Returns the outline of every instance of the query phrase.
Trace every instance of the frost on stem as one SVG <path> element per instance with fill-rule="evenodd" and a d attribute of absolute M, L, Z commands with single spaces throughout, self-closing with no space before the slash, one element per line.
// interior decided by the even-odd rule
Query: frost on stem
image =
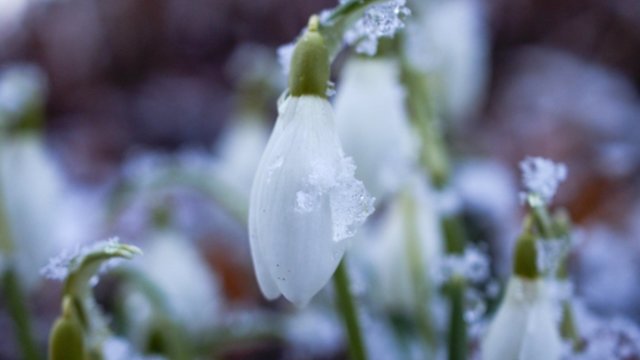
<path fill-rule="evenodd" d="M 356 51 L 362 54 L 366 54 L 370 56 L 375 55 L 377 48 L 379 38 L 383 37 L 392 38 L 396 32 L 404 27 L 404 18 L 410 15 L 411 11 L 406 5 L 406 0 L 390 0 L 371 6 L 364 12 L 363 16 L 354 23 L 352 27 L 347 30 L 344 35 L 344 39 L 347 44 L 352 45 L 356 44 Z"/>
<path fill-rule="evenodd" d="M 118 265 L 122 258 L 129 258 L 136 254 L 140 254 L 140 250 L 135 247 L 125 245 L 120 243 L 118 238 L 112 238 L 106 241 L 102 241 L 88 246 L 77 246 L 70 250 L 65 250 L 59 255 L 50 259 L 48 264 L 41 270 L 41 275 L 50 279 L 62 281 L 66 281 L 70 274 L 81 271 L 85 261 L 91 256 L 96 257 L 96 260 L 101 260 L 95 275 L 91 276 L 89 283 L 92 286 L 97 283 L 97 275 L 101 274 Z"/>
<path fill-rule="evenodd" d="M 522 181 L 525 188 L 526 192 L 521 194 L 522 199 L 526 200 L 529 195 L 536 195 L 545 203 L 549 203 L 555 194 L 560 183 L 566 179 L 567 173 L 566 165 L 560 163 L 556 163 L 551 160 L 540 157 L 526 157 L 520 164 L 520 169 L 522 173 Z"/>

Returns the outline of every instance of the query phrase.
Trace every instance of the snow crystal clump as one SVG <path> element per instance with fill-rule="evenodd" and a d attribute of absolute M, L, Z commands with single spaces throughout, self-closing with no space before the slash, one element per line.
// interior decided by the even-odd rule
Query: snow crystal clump
<path fill-rule="evenodd" d="M 333 240 L 337 242 L 350 237 L 354 235 L 357 229 L 374 210 L 373 204 L 375 199 L 368 194 L 362 182 L 353 177 L 356 168 L 351 157 L 343 157 L 337 167 L 325 162 L 317 162 L 313 164 L 312 170 L 307 179 L 307 184 L 304 189 L 296 193 L 295 211 L 302 214 L 314 211 L 328 198 L 330 204 L 333 223 Z"/>
<path fill-rule="evenodd" d="M 468 248 L 463 255 L 449 255 L 445 257 L 438 274 L 438 280 L 441 282 L 445 282 L 455 275 L 462 275 L 473 283 L 480 283 L 488 279 L 489 275 L 489 261 L 487 255 L 478 249 L 472 248 Z"/>
<path fill-rule="evenodd" d="M 559 266 L 561 261 L 569 250 L 570 242 L 563 239 L 557 239 L 540 239 L 536 241 L 537 261 L 537 266 L 539 271 L 544 274 L 555 274 Z"/>
<path fill-rule="evenodd" d="M 560 163 L 556 163 L 551 160 L 540 157 L 528 157 L 520 163 L 520 169 L 522 173 L 522 181 L 527 193 L 537 194 L 546 204 L 553 198 L 560 183 L 566 179 L 567 173 L 566 165 Z M 528 194 L 522 194 L 524 200 Z"/>
<path fill-rule="evenodd" d="M 402 29 L 405 25 L 403 19 L 412 13 L 406 5 L 406 0 L 390 0 L 370 7 L 365 11 L 363 15 L 350 29 L 345 32 L 344 39 L 347 44 L 351 45 L 356 44 L 356 52 L 363 54 L 371 56 L 376 54 L 379 38 L 383 37 L 392 38 L 397 30 Z"/>

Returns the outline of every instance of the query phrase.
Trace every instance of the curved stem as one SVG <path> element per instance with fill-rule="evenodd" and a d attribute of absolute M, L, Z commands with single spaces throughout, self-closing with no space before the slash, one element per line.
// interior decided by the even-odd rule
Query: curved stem
<path fill-rule="evenodd" d="M 350 283 L 347 271 L 346 261 L 344 258 L 336 270 L 333 278 L 336 292 L 336 304 L 343 319 L 346 332 L 348 337 L 350 358 L 353 360 L 366 360 L 367 356 L 360 328 L 359 318 L 352 294 L 350 290 Z"/>
<path fill-rule="evenodd" d="M 419 330 L 428 347 L 428 351 L 432 351 L 436 349 L 437 341 L 432 318 L 429 309 L 430 297 L 429 299 L 430 285 L 427 275 L 426 267 L 422 251 L 419 244 L 419 237 L 417 231 L 417 218 L 415 208 L 415 204 L 408 194 L 403 194 L 403 199 L 405 210 L 405 217 L 406 227 L 408 231 L 407 238 L 407 245 L 406 249 L 407 253 L 412 281 L 415 287 L 414 295 L 415 301 L 415 310 L 417 315 L 416 322 Z"/>

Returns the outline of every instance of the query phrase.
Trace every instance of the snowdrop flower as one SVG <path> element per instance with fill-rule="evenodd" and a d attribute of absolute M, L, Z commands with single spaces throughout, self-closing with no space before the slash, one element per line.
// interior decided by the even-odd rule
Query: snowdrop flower
<path fill-rule="evenodd" d="M 541 277 L 537 268 L 535 239 L 529 235 L 525 234 L 518 240 L 514 254 L 514 273 L 509 281 L 504 299 L 495 316 L 482 343 L 482 354 L 484 359 L 527 360 L 559 360 L 562 353 L 562 344 L 553 312 L 553 304 L 546 291 L 544 281 Z"/>
<path fill-rule="evenodd" d="M 438 103 L 443 105 L 443 112 L 455 119 L 463 118 L 476 108 L 482 100 L 482 95 L 486 85 L 488 74 L 488 61 L 489 45 L 487 28 L 480 3 L 474 0 L 450 0 L 446 1 L 432 1 L 426 2 L 421 20 L 412 31 L 408 31 L 408 55 L 416 67 L 436 75 L 438 89 L 442 98 Z"/>
<path fill-rule="evenodd" d="M 373 200 L 367 193 L 363 184 L 354 177 L 355 167 L 351 159 L 344 156 L 333 122 L 334 115 L 326 96 L 327 84 L 329 77 L 329 54 L 322 37 L 318 32 L 318 19 L 312 16 L 307 32 L 298 43 L 293 55 L 289 80 L 290 96 L 279 108 L 279 116 L 255 175 L 251 196 L 249 216 L 249 233 L 253 261 L 261 292 L 269 299 L 275 299 L 281 294 L 298 306 L 304 306 L 330 279 L 341 260 L 347 245 L 347 241 L 373 210 Z"/>
<path fill-rule="evenodd" d="M 156 234 L 145 250 L 145 256 L 140 259 L 140 266 L 143 271 L 162 293 L 175 318 L 181 323 L 193 334 L 198 334 L 210 329 L 216 324 L 220 307 L 220 292 L 218 280 L 210 270 L 192 243 L 182 235 L 169 231 L 164 231 Z"/>
<path fill-rule="evenodd" d="M 417 140 L 413 134 L 405 108 L 404 99 L 405 95 L 400 82 L 398 65 L 394 60 L 386 58 L 353 58 L 345 66 L 342 76 L 342 81 L 335 100 L 336 125 L 346 153 L 353 157 L 358 166 L 356 175 L 365 182 L 367 188 L 378 200 L 397 190 L 408 176 L 417 159 Z"/>
<path fill-rule="evenodd" d="M 429 184 L 420 177 L 414 177 L 401 194 L 394 198 L 378 224 L 366 235 L 374 241 L 362 245 L 367 247 L 364 252 L 372 265 L 375 278 L 376 299 L 380 299 L 385 307 L 395 310 L 410 310 L 415 309 L 415 286 L 409 257 L 411 253 L 417 250 L 426 271 L 424 275 L 428 278 L 432 277 L 428 270 L 437 270 L 442 256 L 442 240 L 437 210 L 435 206 L 435 197 Z M 415 240 L 415 244 L 410 243 Z"/>
<path fill-rule="evenodd" d="M 63 197 L 64 181 L 39 134 L 33 133 L 19 133 L 0 142 L 0 178 L 2 198 L 12 240 L 15 246 L 14 254 L 19 273 L 27 288 L 34 286 L 39 279 L 38 270 L 50 258 L 66 246 L 58 235 L 58 226 L 54 215 L 60 213 L 64 203 Z"/>
<path fill-rule="evenodd" d="M 214 151 L 216 155 L 216 159 L 214 163 L 215 172 L 226 185 L 234 189 L 236 193 L 246 195 L 246 199 L 248 199 L 254 175 L 262 153 L 266 145 L 268 137 L 268 131 L 262 120 L 256 117 L 248 117 L 235 119 L 223 134 Z"/>

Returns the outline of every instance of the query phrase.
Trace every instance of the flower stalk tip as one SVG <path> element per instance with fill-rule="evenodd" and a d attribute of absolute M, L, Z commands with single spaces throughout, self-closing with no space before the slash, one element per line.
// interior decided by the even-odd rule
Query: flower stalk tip
<path fill-rule="evenodd" d="M 292 57 L 289 78 L 289 85 L 291 96 L 311 95 L 326 98 L 327 89 L 330 73 L 329 52 L 324 39 L 319 30 L 319 18 L 315 15 L 310 18 L 307 30 L 297 43 Z"/>

